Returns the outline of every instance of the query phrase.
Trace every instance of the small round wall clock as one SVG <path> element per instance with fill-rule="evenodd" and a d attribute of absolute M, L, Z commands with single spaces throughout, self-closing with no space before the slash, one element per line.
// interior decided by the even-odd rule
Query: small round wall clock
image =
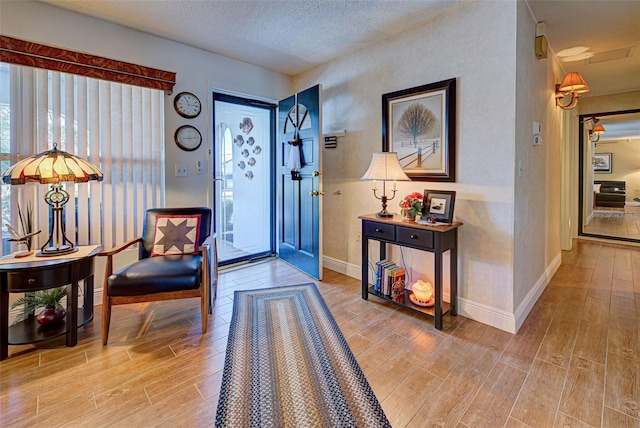
<path fill-rule="evenodd" d="M 174 99 L 174 107 L 177 113 L 181 116 L 185 118 L 195 118 L 200 114 L 201 110 L 201 103 L 197 96 L 191 93 L 187 92 L 180 92 Z"/>
<path fill-rule="evenodd" d="M 193 151 L 197 149 L 201 144 L 202 140 L 202 136 L 200 132 L 194 127 L 189 125 L 185 125 L 178 128 L 175 133 L 174 137 L 175 141 L 179 148 L 186 151 Z"/>

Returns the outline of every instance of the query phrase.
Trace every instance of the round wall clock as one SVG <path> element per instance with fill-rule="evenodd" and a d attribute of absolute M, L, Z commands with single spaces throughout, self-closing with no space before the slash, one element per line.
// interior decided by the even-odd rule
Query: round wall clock
<path fill-rule="evenodd" d="M 197 96 L 191 93 L 187 92 L 180 92 L 174 99 L 174 107 L 177 113 L 181 116 L 185 118 L 195 118 L 200 114 L 201 110 L 201 103 Z"/>
<path fill-rule="evenodd" d="M 175 133 L 174 137 L 175 141 L 179 148 L 186 151 L 193 151 L 197 149 L 201 144 L 202 140 L 202 136 L 200 132 L 194 127 L 189 125 L 185 125 L 178 128 Z"/>

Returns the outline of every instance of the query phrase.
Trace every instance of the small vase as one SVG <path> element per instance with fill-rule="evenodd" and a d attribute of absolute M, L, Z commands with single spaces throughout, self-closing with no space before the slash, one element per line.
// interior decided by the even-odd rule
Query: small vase
<path fill-rule="evenodd" d="M 39 324 L 44 325 L 51 324 L 62 320 L 66 316 L 66 312 L 64 308 L 60 307 L 61 308 L 55 309 L 46 308 L 37 315 L 36 319 Z"/>
<path fill-rule="evenodd" d="M 410 210 L 404 210 L 404 221 L 409 222 L 415 222 L 415 218 L 412 214 Z"/>

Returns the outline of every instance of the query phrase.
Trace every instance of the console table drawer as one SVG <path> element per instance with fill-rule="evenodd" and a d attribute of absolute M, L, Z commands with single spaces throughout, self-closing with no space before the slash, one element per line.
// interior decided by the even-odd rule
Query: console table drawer
<path fill-rule="evenodd" d="M 370 237 L 374 239 L 395 240 L 396 239 L 395 232 L 395 226 L 391 224 L 386 224 L 370 222 L 365 222 L 365 236 Z"/>
<path fill-rule="evenodd" d="M 430 231 L 404 227 L 398 227 L 397 232 L 397 241 L 401 244 L 405 244 L 410 246 L 414 246 L 426 249 L 433 249 L 434 236 L 434 232 Z"/>

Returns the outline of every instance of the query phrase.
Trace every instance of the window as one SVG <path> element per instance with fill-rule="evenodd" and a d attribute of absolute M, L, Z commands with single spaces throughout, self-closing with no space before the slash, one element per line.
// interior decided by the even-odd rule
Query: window
<path fill-rule="evenodd" d="M 144 212 L 147 208 L 164 206 L 164 95 L 162 91 L 42 69 L 0 63 L 0 159 L 2 171 L 21 158 L 52 149 L 54 142 L 58 148 L 88 160 L 104 172 L 104 181 L 77 184 L 71 183 L 63 184 L 71 196 L 65 208 L 65 229 L 68 237 L 79 245 L 100 244 L 107 248 L 138 236 L 141 232 Z M 25 207 L 30 203 L 34 207 L 36 230 L 43 230 L 35 243 L 41 245 L 47 240 L 49 227 L 49 208 L 42 199 L 50 187 L 40 184 L 13 186 L 3 184 L 0 199 L 2 211 L 3 253 L 15 250 L 6 243 L 6 223 L 17 225 L 17 206 Z"/>

